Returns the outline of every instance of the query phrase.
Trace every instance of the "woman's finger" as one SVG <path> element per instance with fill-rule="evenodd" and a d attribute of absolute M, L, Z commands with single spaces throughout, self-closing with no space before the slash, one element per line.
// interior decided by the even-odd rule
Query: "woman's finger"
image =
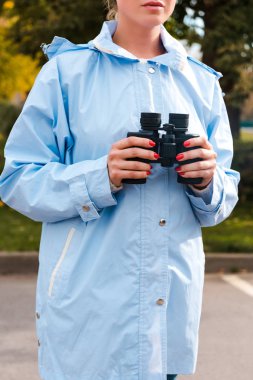
<path fill-rule="evenodd" d="M 175 170 L 178 172 L 182 172 L 201 171 L 210 169 L 214 168 L 216 168 L 216 161 L 213 159 L 209 160 L 198 161 L 193 163 L 178 166 Z"/>
<path fill-rule="evenodd" d="M 122 170 L 139 171 L 149 171 L 152 169 L 152 165 L 151 165 L 148 163 L 144 163 L 137 161 L 120 160 L 117 165 L 118 169 Z"/>
<path fill-rule="evenodd" d="M 185 146 L 183 147 L 189 148 L 197 146 L 199 146 L 205 149 L 212 150 L 213 148 L 210 142 L 208 141 L 206 136 L 200 136 L 198 137 L 192 138 L 185 141 L 183 145 Z"/>
<path fill-rule="evenodd" d="M 200 149 L 195 149 L 180 153 L 176 156 L 176 159 L 178 162 L 187 160 L 200 158 L 203 160 L 217 159 L 217 153 L 212 150 L 205 149 L 203 148 L 198 148 Z"/>
<path fill-rule="evenodd" d="M 126 170 L 116 169 L 112 169 L 111 176 L 114 179 L 113 183 L 117 186 L 121 183 L 122 179 L 126 179 L 124 178 L 131 179 L 141 179 L 146 178 L 152 173 L 148 170 L 142 171 L 135 170 L 137 171 Z"/>
<path fill-rule="evenodd" d="M 133 148 L 129 148 L 122 150 L 118 151 L 118 157 L 121 159 L 125 159 L 138 158 L 150 160 L 156 160 L 160 157 L 154 151 L 141 148 L 137 147 L 131 147 Z"/>
<path fill-rule="evenodd" d="M 215 168 L 209 168 L 211 169 L 196 171 L 182 172 L 178 172 L 179 175 L 185 178 L 199 178 L 210 179 L 214 176 L 215 170 Z"/>
<path fill-rule="evenodd" d="M 117 149 L 121 150 L 137 146 L 137 147 L 150 148 L 151 148 L 155 146 L 155 143 L 150 139 L 132 136 L 125 138 L 118 141 L 113 144 L 112 145 L 112 149 Z"/>

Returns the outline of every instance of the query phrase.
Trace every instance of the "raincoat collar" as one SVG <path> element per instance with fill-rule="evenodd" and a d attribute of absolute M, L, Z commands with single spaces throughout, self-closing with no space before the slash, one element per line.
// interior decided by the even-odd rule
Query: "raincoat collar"
<path fill-rule="evenodd" d="M 75 44 L 64 38 L 56 36 L 50 45 L 42 44 L 41 47 L 45 55 L 50 59 L 62 53 L 75 50 L 90 49 L 94 49 L 109 54 L 127 59 L 138 61 L 144 61 L 160 63 L 176 70 L 182 71 L 184 69 L 187 59 L 187 55 L 186 51 L 180 42 L 179 42 L 169 34 L 163 25 L 161 25 L 161 39 L 167 53 L 158 56 L 151 59 L 143 60 L 138 58 L 123 48 L 113 42 L 112 38 L 117 26 L 117 21 L 112 20 L 104 22 L 101 31 L 98 36 L 87 44 Z"/>
<path fill-rule="evenodd" d="M 187 60 L 187 53 L 181 43 L 179 42 L 169 34 L 163 25 L 161 25 L 161 39 L 165 49 L 168 52 L 154 58 L 145 60 L 145 61 L 161 63 L 174 69 L 183 70 L 184 67 Z M 117 25 L 117 21 L 113 20 L 111 21 L 104 22 L 102 29 L 99 35 L 93 40 L 89 42 L 89 46 L 97 49 L 106 53 L 138 61 L 143 61 L 121 47 L 117 45 L 113 42 L 112 37 L 116 29 Z"/>

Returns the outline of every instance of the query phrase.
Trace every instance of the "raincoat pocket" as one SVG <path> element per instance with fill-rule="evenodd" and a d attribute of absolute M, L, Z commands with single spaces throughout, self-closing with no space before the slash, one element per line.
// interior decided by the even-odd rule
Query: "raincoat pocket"
<path fill-rule="evenodd" d="M 73 238 L 76 231 L 76 229 L 75 228 L 71 228 L 68 233 L 64 246 L 51 274 L 48 289 L 48 297 L 50 298 L 55 297 L 56 293 L 56 288 L 60 288 L 62 284 L 63 281 L 60 280 L 62 280 L 64 276 L 64 272 L 62 271 L 63 265 L 67 255 Z"/>

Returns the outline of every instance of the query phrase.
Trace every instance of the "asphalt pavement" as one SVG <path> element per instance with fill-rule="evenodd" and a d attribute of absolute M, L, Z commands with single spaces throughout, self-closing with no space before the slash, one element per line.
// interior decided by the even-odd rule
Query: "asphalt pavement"
<path fill-rule="evenodd" d="M 196 374 L 189 376 L 179 376 L 179 380 L 253 380 L 253 273 L 227 274 L 207 274 L 204 289 L 203 309 L 201 322 L 198 364 Z M 39 380 L 37 368 L 37 341 L 35 331 L 35 319 L 34 314 L 36 275 L 12 275 L 0 276 L 0 380 Z"/>

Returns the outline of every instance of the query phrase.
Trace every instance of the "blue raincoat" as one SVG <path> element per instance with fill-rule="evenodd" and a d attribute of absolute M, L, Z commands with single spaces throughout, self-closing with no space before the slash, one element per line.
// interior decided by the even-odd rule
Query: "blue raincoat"
<path fill-rule="evenodd" d="M 47 380 L 166 380 L 166 373 L 191 374 L 195 370 L 205 262 L 201 233 L 201 226 L 212 226 L 223 221 L 231 212 L 237 201 L 238 173 L 230 169 L 232 154 L 232 139 L 219 81 L 219 73 L 188 56 L 182 46 L 161 27 L 161 38 L 167 53 L 149 60 L 139 59 L 113 43 L 111 36 L 115 29 L 116 21 L 104 23 L 101 33 L 88 44 L 75 45 L 65 39 L 57 37 L 44 50 L 50 59 L 40 72 L 8 140 L 5 151 L 6 163 L 0 179 L 0 193 L 4 202 L 28 217 L 43 223 L 39 260 L 36 307 L 40 378 Z M 175 168 L 164 168 L 157 164 L 153 165 L 152 174 L 144 185 L 124 184 L 123 190 L 112 193 L 107 170 L 107 155 L 113 143 L 126 137 L 128 131 L 139 131 L 140 112 L 161 112 L 163 123 L 167 122 L 169 113 L 190 113 L 189 132 L 207 136 L 218 155 L 218 167 L 212 183 L 206 191 L 194 192 L 187 186 L 177 183 Z"/>

